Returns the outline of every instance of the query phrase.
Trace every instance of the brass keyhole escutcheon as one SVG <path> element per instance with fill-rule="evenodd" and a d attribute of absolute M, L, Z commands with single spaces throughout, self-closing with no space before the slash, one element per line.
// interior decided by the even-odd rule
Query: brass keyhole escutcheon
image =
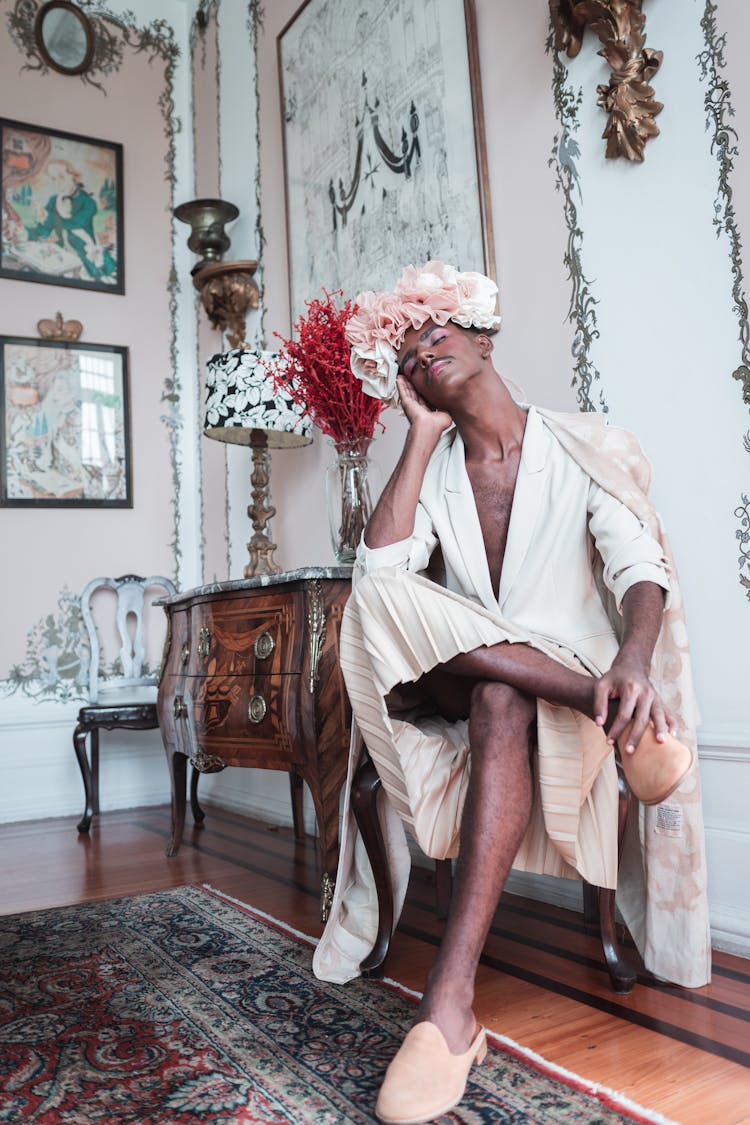
<path fill-rule="evenodd" d="M 210 651 L 211 639 L 211 635 L 209 629 L 203 626 L 199 631 L 199 636 L 197 648 L 198 655 L 203 659 L 207 659 Z"/>
<path fill-rule="evenodd" d="M 173 706 L 173 714 L 175 719 L 178 719 L 187 715 L 187 708 L 183 697 L 179 695 L 174 697 Z"/>
<path fill-rule="evenodd" d="M 190 653 L 190 647 L 188 642 L 185 642 L 182 646 L 180 656 L 180 661 L 183 666 L 187 664 L 189 659 Z"/>
<path fill-rule="evenodd" d="M 274 650 L 275 646 L 275 641 L 271 633 L 265 631 L 256 638 L 254 645 L 254 651 L 256 658 L 265 659 L 269 657 Z"/>
<path fill-rule="evenodd" d="M 248 715 L 249 721 L 255 724 L 261 723 L 267 713 L 267 705 L 263 696 L 259 694 L 253 696 L 250 700 L 248 708 Z"/>

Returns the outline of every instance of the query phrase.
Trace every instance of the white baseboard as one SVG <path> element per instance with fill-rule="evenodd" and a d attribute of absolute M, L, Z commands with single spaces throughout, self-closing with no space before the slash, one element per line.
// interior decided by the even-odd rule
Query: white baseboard
<path fill-rule="evenodd" d="M 713 908 L 711 912 L 711 923 L 712 945 L 714 949 L 733 954 L 746 958 L 750 958 L 750 916 L 747 912 L 723 908 Z"/>

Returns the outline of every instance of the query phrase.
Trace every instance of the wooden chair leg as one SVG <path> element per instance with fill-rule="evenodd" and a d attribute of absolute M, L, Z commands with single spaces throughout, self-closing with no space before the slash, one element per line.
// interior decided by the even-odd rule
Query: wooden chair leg
<path fill-rule="evenodd" d="M 597 888 L 599 900 L 599 925 L 603 952 L 613 990 L 620 994 L 630 994 L 636 980 L 636 972 L 625 958 L 620 950 L 616 931 L 615 910 L 615 891 L 611 889 Z"/>
<path fill-rule="evenodd" d="M 376 939 L 371 953 L 360 963 L 360 972 L 364 978 L 382 977 L 392 934 L 394 909 L 392 888 L 384 842 L 377 813 L 376 803 L 381 781 L 371 760 L 367 758 L 356 772 L 352 784 L 351 798 L 353 810 L 372 870 L 377 890 L 378 906 L 378 927 Z"/>
<path fill-rule="evenodd" d="M 636 972 L 623 955 L 619 947 L 616 930 L 615 909 L 615 891 L 611 889 L 595 888 L 587 888 L 595 895 L 591 902 L 596 901 L 598 906 L 598 919 L 603 951 L 613 990 L 620 994 L 627 994 L 631 992 L 637 978 Z M 621 857 L 631 797 L 630 790 L 618 761 L 618 870 Z M 584 904 L 587 889 L 584 884 Z"/>
<path fill-rule="evenodd" d="M 583 881 L 583 908 L 585 925 L 593 927 L 599 925 L 599 888 Z"/>
<path fill-rule="evenodd" d="M 92 806 L 94 815 L 98 815 L 100 811 L 99 763 L 99 730 L 95 728 L 90 731 L 90 752 L 91 766 L 92 788 Z"/>
<path fill-rule="evenodd" d="M 84 787 L 85 799 L 85 806 L 83 816 L 76 826 L 79 833 L 88 832 L 94 813 L 94 799 L 92 775 L 86 748 L 86 744 L 89 731 L 83 724 L 77 724 L 73 736 L 74 748 L 81 773 Z"/>
<path fill-rule="evenodd" d="M 198 785 L 200 774 L 193 766 L 191 769 L 190 788 L 190 800 L 191 810 L 195 826 L 202 829 L 205 818 L 205 814 L 198 800 Z"/>
<path fill-rule="evenodd" d="M 187 761 L 186 756 L 178 752 L 173 752 L 168 758 L 172 788 L 172 832 L 170 841 L 166 848 L 166 855 L 171 858 L 177 854 L 182 841 L 184 829 L 186 797 Z"/>
<path fill-rule="evenodd" d="M 453 883 L 453 867 L 451 859 L 444 859 L 435 861 L 436 887 L 436 912 L 438 919 L 443 920 L 447 918 L 451 899 Z"/>
<path fill-rule="evenodd" d="M 293 769 L 289 775 L 291 803 L 292 805 L 293 827 L 295 839 L 299 841 L 304 839 L 303 791 L 304 785 L 302 776 Z"/>

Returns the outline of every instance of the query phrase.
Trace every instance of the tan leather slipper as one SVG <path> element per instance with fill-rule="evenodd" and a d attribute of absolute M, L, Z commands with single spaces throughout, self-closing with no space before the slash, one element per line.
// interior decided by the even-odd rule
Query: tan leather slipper
<path fill-rule="evenodd" d="M 667 799 L 682 782 L 691 769 L 694 758 L 693 752 L 673 736 L 668 734 L 663 742 L 657 742 L 654 725 L 650 722 L 634 753 L 628 753 L 622 748 L 620 756 L 625 777 L 632 792 L 644 805 L 656 805 Z M 618 746 L 625 748 L 632 726 L 631 722 L 618 739 Z"/>
<path fill-rule="evenodd" d="M 401 1047 L 389 1065 L 376 1104 L 376 1116 L 388 1125 L 417 1125 L 428 1122 L 452 1109 L 463 1097 L 470 1069 L 475 1062 L 480 1063 L 485 1057 L 487 1048 L 484 1028 L 480 1028 L 468 1050 L 457 1056 L 451 1053 L 439 1028 L 430 1022 L 420 1022 L 409 1031 Z"/>

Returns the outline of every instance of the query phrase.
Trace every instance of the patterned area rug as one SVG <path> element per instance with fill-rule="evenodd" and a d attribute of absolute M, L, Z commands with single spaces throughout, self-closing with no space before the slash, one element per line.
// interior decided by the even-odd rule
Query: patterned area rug
<path fill-rule="evenodd" d="M 410 1024 L 414 1001 L 383 983 L 358 981 L 345 986 L 322 985 L 311 975 L 309 947 L 284 928 L 208 890 L 194 886 L 121 900 L 0 918 L 0 1122 L 138 1125 L 246 1125 L 332 1125 L 369 1123 L 384 1069 Z M 665 1120 L 551 1067 L 505 1042 L 474 1070 L 461 1108 L 439 1119 L 445 1125 L 527 1125 L 583 1123 L 594 1125 Z"/>

